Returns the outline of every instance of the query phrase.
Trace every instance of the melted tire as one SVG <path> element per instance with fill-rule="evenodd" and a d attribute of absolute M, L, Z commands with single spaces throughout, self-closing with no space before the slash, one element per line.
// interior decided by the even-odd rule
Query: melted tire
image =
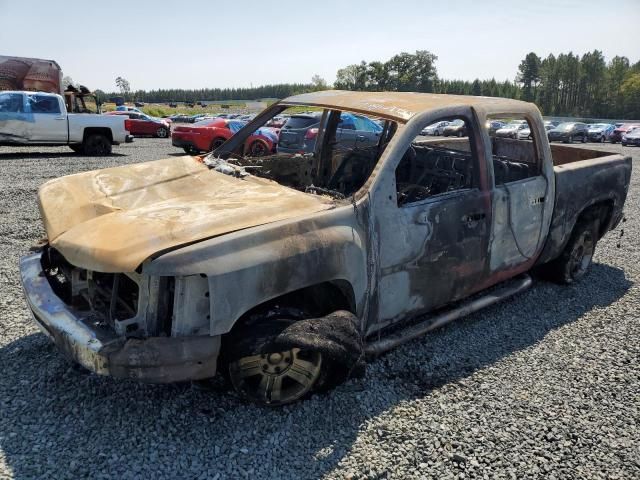
<path fill-rule="evenodd" d="M 588 271 L 591 266 L 598 238 L 598 230 L 599 222 L 592 218 L 585 218 L 578 221 L 572 232 L 570 238 L 561 255 L 556 259 L 546 265 L 543 270 L 544 276 L 556 283 L 568 285 L 579 281 Z"/>

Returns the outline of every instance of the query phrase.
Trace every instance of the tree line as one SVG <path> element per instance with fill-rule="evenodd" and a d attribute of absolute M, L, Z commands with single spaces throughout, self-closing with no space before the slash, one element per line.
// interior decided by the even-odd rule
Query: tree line
<path fill-rule="evenodd" d="M 427 50 L 419 50 L 414 53 L 402 52 L 385 61 L 362 62 L 344 67 L 338 70 L 333 88 L 349 90 L 374 91 L 407 91 L 502 97 L 525 100 L 536 103 L 544 115 L 561 116 L 640 119 L 640 61 L 632 65 L 627 57 L 617 56 L 607 62 L 601 51 L 595 50 L 580 56 L 571 52 L 542 58 L 534 52 L 527 54 L 518 67 L 514 80 L 497 81 L 493 79 L 451 80 L 439 78 L 436 67 L 437 56 Z M 310 84 L 301 83 L 268 85 L 253 88 L 201 89 L 194 90 L 174 89 L 123 91 L 122 85 L 123 77 L 118 77 L 120 91 L 132 99 L 147 102 L 198 101 L 251 100 L 262 98 L 283 98 L 291 95 L 328 88 L 326 82 L 315 74 Z M 118 93 L 105 93 L 107 97 Z"/>
<path fill-rule="evenodd" d="M 127 100 L 133 100 L 154 103 L 184 102 L 193 103 L 203 100 L 210 101 L 243 100 L 253 100 L 265 98 L 283 98 L 293 95 L 326 88 L 326 84 L 322 85 L 295 83 L 290 84 L 283 84 L 267 85 L 250 88 L 214 88 L 192 89 L 170 89 L 144 90 L 130 90 L 122 89 L 119 84 L 120 92 L 98 92 L 106 98 L 125 96 Z"/>

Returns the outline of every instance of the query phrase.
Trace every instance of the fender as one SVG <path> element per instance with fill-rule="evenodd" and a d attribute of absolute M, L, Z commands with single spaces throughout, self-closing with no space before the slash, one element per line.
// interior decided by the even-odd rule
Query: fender
<path fill-rule="evenodd" d="M 250 309 L 267 301 L 302 288 L 325 282 L 339 280 L 348 282 L 353 290 L 358 317 L 363 314 L 366 299 L 367 273 L 366 237 L 363 228 L 359 226 L 351 204 L 337 209 L 323 212 L 304 219 L 294 219 L 239 231 L 221 236 L 170 252 L 150 261 L 143 266 L 143 274 L 166 276 L 178 276 L 199 275 L 207 277 L 210 296 L 210 335 L 218 335 L 229 332 L 236 321 Z"/>

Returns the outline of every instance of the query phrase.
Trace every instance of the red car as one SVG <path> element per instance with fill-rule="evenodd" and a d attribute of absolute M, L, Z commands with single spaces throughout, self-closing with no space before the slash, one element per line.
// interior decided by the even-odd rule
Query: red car
<path fill-rule="evenodd" d="M 178 126 L 173 129 L 171 136 L 173 145 L 184 149 L 187 153 L 192 154 L 211 151 L 217 148 L 247 124 L 241 121 L 219 118 L 202 120 L 190 126 Z M 255 132 L 245 141 L 245 154 L 252 156 L 263 156 L 275 152 L 278 140 L 277 129 L 262 127 Z"/>
<path fill-rule="evenodd" d="M 632 128 L 636 127 L 640 127 L 640 124 L 624 124 L 614 129 L 609 138 L 612 144 L 614 144 L 621 141 L 623 134 L 629 132 Z"/>
<path fill-rule="evenodd" d="M 161 138 L 165 138 L 169 136 L 171 130 L 169 121 L 166 119 L 161 119 L 149 116 L 143 113 L 128 111 L 115 111 L 106 113 L 110 115 L 121 115 L 126 116 L 130 119 L 125 120 L 125 127 L 133 136 L 152 136 Z"/>

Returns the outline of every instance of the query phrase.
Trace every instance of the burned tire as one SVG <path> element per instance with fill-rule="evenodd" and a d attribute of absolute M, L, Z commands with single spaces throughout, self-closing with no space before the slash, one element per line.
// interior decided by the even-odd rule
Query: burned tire
<path fill-rule="evenodd" d="M 112 146 L 110 141 L 106 136 L 99 134 L 89 134 L 85 139 L 82 145 L 83 152 L 87 155 L 92 156 L 103 156 L 111 154 L 112 150 Z"/>
<path fill-rule="evenodd" d="M 269 152 L 269 146 L 265 141 L 257 139 L 252 142 L 251 143 L 248 148 L 248 152 L 249 156 L 255 157 L 266 156 Z"/>
<path fill-rule="evenodd" d="M 256 319 L 233 331 L 223 347 L 223 365 L 231 384 L 240 397 L 263 406 L 277 406 L 291 403 L 304 398 L 312 392 L 326 390 L 345 380 L 355 369 L 363 355 L 364 348 L 357 327 L 357 319 L 349 312 L 339 311 L 321 318 L 300 320 L 279 318 Z"/>
<path fill-rule="evenodd" d="M 585 218 L 578 221 L 565 248 L 560 256 L 555 260 L 546 265 L 545 272 L 550 280 L 563 284 L 571 284 L 580 280 L 587 272 L 591 265 L 598 237 L 598 230 L 599 222 L 592 218 Z"/>
<path fill-rule="evenodd" d="M 233 388 L 240 397 L 255 403 L 267 406 L 277 406 L 293 402 L 302 398 L 312 391 L 321 376 L 323 367 L 323 360 L 321 352 L 298 348 L 284 349 L 274 344 L 275 339 L 296 320 L 274 319 L 258 325 L 251 329 L 242 329 L 236 333 L 232 349 L 225 353 L 227 374 Z"/>

